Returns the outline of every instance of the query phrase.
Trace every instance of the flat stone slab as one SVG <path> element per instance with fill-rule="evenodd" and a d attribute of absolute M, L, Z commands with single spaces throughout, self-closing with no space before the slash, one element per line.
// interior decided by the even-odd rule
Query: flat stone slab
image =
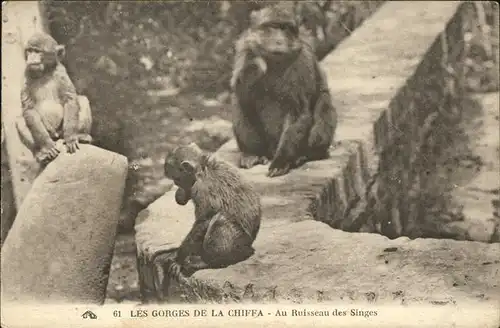
<path fill-rule="evenodd" d="M 489 244 L 440 239 L 421 239 L 411 240 L 405 237 L 392 240 L 380 235 L 363 233 L 349 233 L 329 228 L 326 224 L 316 221 L 308 220 L 288 225 L 264 229 L 255 242 L 256 253 L 248 260 L 224 269 L 198 271 L 193 277 L 213 287 L 235 295 L 239 298 L 264 302 L 320 302 L 325 301 L 393 303 L 404 304 L 424 302 L 434 304 L 500 300 L 500 244 Z M 226 281 L 230 282 L 232 287 L 225 286 Z"/>

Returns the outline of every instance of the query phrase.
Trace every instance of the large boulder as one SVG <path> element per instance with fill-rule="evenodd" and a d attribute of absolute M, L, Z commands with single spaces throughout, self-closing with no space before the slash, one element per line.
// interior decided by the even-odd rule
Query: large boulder
<path fill-rule="evenodd" d="M 3 302 L 71 302 L 100 304 L 104 302 L 123 192 L 127 171 L 127 159 L 121 155 L 89 145 L 81 145 L 80 151 L 70 155 L 63 150 L 59 156 L 44 169 L 34 182 L 31 189 L 21 205 L 13 225 L 1 250 L 2 298 Z"/>

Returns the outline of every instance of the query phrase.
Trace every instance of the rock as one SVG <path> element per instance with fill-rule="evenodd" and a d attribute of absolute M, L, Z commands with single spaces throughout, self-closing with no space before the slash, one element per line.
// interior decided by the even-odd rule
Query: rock
<path fill-rule="evenodd" d="M 178 187 L 174 187 L 153 203 L 146 209 L 140 212 L 136 220 L 135 229 L 135 237 L 137 248 L 137 269 L 139 276 L 139 281 L 142 297 L 145 299 L 153 297 L 154 293 L 154 261 L 158 251 L 172 255 L 180 244 L 189 231 L 194 221 L 194 207 L 191 201 L 183 206 L 176 203 L 175 198 L 175 193 Z"/>
<path fill-rule="evenodd" d="M 192 122 L 185 130 L 187 133 L 189 138 L 192 139 L 203 149 L 214 151 L 227 141 L 233 136 L 232 126 L 231 122 L 220 118 L 216 116 L 213 116 L 204 120 L 197 120 Z"/>
<path fill-rule="evenodd" d="M 123 156 L 89 145 L 81 145 L 79 151 L 70 155 L 63 151 L 35 180 L 30 191 L 21 206 L 1 252 L 2 291 L 3 301 L 27 303 L 25 302 L 62 303 L 71 302 L 100 304 L 104 302 L 120 209 L 127 172 L 127 159 Z"/>
<path fill-rule="evenodd" d="M 221 104 L 218 99 L 204 99 L 202 102 L 203 106 L 210 107 L 220 106 Z"/>

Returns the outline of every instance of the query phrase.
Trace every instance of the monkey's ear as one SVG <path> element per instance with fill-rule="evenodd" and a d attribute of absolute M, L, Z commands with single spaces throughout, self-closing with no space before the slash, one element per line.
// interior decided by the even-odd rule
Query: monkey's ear
<path fill-rule="evenodd" d="M 61 60 L 64 58 L 65 54 L 65 46 L 63 45 L 57 45 L 56 48 L 56 54 L 58 59 Z"/>
<path fill-rule="evenodd" d="M 196 164 L 194 162 L 185 160 L 187 161 L 181 161 L 181 168 L 185 170 L 187 172 L 191 174 L 194 174 L 196 168 Z"/>

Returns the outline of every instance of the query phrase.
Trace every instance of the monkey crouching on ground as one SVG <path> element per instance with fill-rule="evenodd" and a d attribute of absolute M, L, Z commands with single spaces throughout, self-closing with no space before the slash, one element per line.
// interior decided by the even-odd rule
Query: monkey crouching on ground
<path fill-rule="evenodd" d="M 238 146 L 241 152 L 240 167 L 247 168 L 270 161 L 268 176 L 273 177 L 287 174 L 290 170 L 303 164 L 307 161 L 324 159 L 329 156 L 328 150 L 333 141 L 337 122 L 337 114 L 331 100 L 327 82 L 308 39 L 308 35 L 300 31 L 293 12 L 286 3 L 264 8 L 251 14 L 251 27 L 244 32 L 237 42 L 231 86 L 234 92 L 237 107 L 233 120 L 233 129 Z"/>
<path fill-rule="evenodd" d="M 22 117 L 17 118 L 16 125 L 21 140 L 34 155 L 38 162 L 45 165 L 57 157 L 60 152 L 56 145 L 56 140 L 63 139 L 69 153 L 75 153 L 79 148 L 79 143 L 92 143 L 91 131 L 92 119 L 90 105 L 86 97 L 77 95 L 74 85 L 70 79 L 64 65 L 60 62 L 65 52 L 64 46 L 60 45 L 49 35 L 45 33 L 36 33 L 29 39 L 25 48 L 25 58 L 26 62 L 25 79 L 21 92 Z"/>
<path fill-rule="evenodd" d="M 190 276 L 199 270 L 211 268 L 223 268 L 245 260 L 254 254 L 254 249 L 252 245 L 258 234 L 262 214 L 260 200 L 258 195 L 247 182 L 243 180 L 236 168 L 225 162 L 215 159 L 212 155 L 204 153 L 195 143 L 185 146 L 180 146 L 166 156 L 165 163 L 165 175 L 174 181 L 178 188 L 175 196 L 178 204 L 185 205 L 191 198 L 195 208 L 195 221 L 192 228 L 178 249 L 175 261 L 167 271 L 171 277 Z"/>

